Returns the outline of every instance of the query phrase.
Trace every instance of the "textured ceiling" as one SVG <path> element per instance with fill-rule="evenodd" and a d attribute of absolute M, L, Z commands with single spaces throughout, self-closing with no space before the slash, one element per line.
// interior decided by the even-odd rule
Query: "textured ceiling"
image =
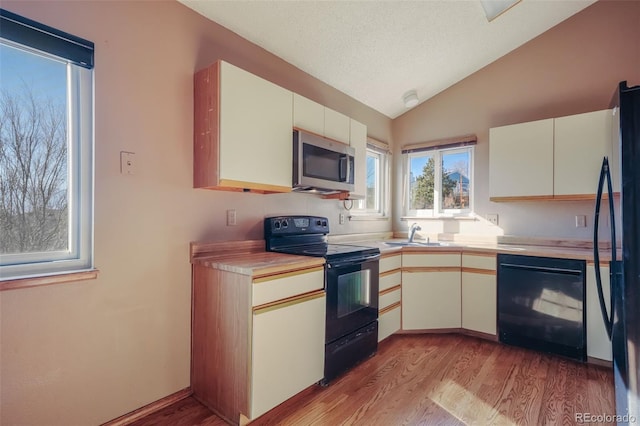
<path fill-rule="evenodd" d="M 595 0 L 523 0 L 491 22 L 487 22 L 482 6 L 478 0 L 371 1 L 260 1 L 178 0 L 183 4 L 368 106 L 392 118 L 399 116 L 407 110 L 402 101 L 402 95 L 409 90 L 416 89 L 421 102 L 430 98 L 595 2 Z"/>

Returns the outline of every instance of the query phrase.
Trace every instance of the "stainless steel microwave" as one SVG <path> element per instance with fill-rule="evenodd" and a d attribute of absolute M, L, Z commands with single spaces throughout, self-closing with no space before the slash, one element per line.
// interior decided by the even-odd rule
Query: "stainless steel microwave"
<path fill-rule="evenodd" d="M 328 194 L 344 191 L 352 192 L 354 188 L 354 165 L 355 149 L 343 143 L 299 130 L 294 130 L 293 135 L 293 190 Z"/>

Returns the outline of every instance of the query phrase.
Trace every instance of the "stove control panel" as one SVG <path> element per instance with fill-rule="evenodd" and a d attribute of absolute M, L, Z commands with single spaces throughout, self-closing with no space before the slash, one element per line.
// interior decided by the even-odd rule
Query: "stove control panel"
<path fill-rule="evenodd" d="M 323 234 L 325 235 L 329 233 L 329 225 L 327 217 L 305 216 L 278 216 L 265 218 L 264 223 L 265 239 L 277 235 Z"/>

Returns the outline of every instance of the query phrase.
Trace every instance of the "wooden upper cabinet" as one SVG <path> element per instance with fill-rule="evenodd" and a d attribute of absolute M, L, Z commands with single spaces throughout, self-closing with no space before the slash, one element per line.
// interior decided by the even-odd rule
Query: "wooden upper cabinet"
<path fill-rule="evenodd" d="M 553 159 L 554 151 L 553 118 L 531 122 L 505 126 L 490 129 L 490 164 L 489 177 L 491 198 L 528 197 L 553 197 Z"/>
<path fill-rule="evenodd" d="M 611 161 L 612 149 L 611 141 L 612 129 L 612 110 L 607 110 L 598 111 L 564 117 L 555 119 L 554 162 L 554 196 L 563 195 L 581 195 L 592 194 L 596 193 L 599 174 L 602 162 L 604 156 L 609 156 Z"/>
<path fill-rule="evenodd" d="M 298 94 L 294 92 L 293 97 L 293 126 L 324 137 L 324 131 L 325 107 L 322 105 Z"/>
<path fill-rule="evenodd" d="M 325 107 L 324 128 L 324 136 L 328 138 L 348 144 L 350 143 L 350 118 L 343 114 Z"/>
<path fill-rule="evenodd" d="M 286 192 L 292 189 L 292 131 L 293 111 L 292 92 L 223 61 L 219 61 L 195 74 L 194 81 L 194 187 L 215 189 L 246 190 L 258 192 Z"/>
<path fill-rule="evenodd" d="M 367 141 L 367 126 L 355 120 L 350 119 L 350 146 L 355 149 L 355 162 L 354 191 L 350 194 L 350 198 L 355 199 L 361 198 L 364 199 L 366 195 L 367 161 L 366 157 L 367 155 L 366 149 Z"/>

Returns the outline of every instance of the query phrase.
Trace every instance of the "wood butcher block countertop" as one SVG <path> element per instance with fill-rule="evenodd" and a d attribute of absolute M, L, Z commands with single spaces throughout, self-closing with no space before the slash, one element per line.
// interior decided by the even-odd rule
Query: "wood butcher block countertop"
<path fill-rule="evenodd" d="M 358 241 L 357 244 L 360 245 L 379 248 L 383 256 L 395 253 L 432 253 L 458 251 L 468 253 L 486 253 L 487 255 L 504 254 L 511 254 L 532 256 L 560 258 L 584 260 L 593 262 L 593 250 L 588 248 L 551 246 L 510 244 L 482 243 L 454 243 L 444 242 L 442 246 L 395 246 L 386 244 L 385 241 Z M 611 260 L 611 254 L 609 250 L 600 250 L 600 262 L 607 262 Z M 402 239 L 386 241 L 407 241 Z"/>
<path fill-rule="evenodd" d="M 194 259 L 193 263 L 207 267 L 250 276 L 256 277 L 276 274 L 315 267 L 324 265 L 324 258 L 318 257 L 300 256 L 268 252 L 250 253 L 208 256 Z"/>
<path fill-rule="evenodd" d="M 246 241 L 231 241 L 208 243 L 191 242 L 191 263 L 207 267 L 254 277 L 278 274 L 297 270 L 323 266 L 325 262 L 324 258 L 316 257 L 291 255 L 264 251 L 264 240 L 250 240 Z M 354 244 L 363 246 L 379 248 L 383 257 L 395 253 L 428 253 L 449 252 L 472 253 L 494 255 L 499 253 L 508 254 L 585 260 L 593 263 L 593 250 L 587 247 L 569 247 L 559 244 L 554 246 L 525 244 L 510 244 L 467 242 L 463 243 L 455 242 L 446 242 L 441 246 L 395 246 L 386 244 L 385 241 L 407 241 L 403 239 L 383 239 L 367 240 L 358 239 L 350 240 L 346 235 L 333 242 L 340 244 Z M 602 249 L 600 253 L 600 262 L 607 262 L 611 260 L 610 250 Z"/>
<path fill-rule="evenodd" d="M 325 263 L 324 258 L 319 257 L 301 256 L 269 252 L 264 251 L 264 240 L 250 240 L 246 241 L 231 241 L 207 243 L 192 242 L 190 247 L 191 255 L 191 263 L 215 269 L 256 277 L 271 275 L 321 266 Z"/>

